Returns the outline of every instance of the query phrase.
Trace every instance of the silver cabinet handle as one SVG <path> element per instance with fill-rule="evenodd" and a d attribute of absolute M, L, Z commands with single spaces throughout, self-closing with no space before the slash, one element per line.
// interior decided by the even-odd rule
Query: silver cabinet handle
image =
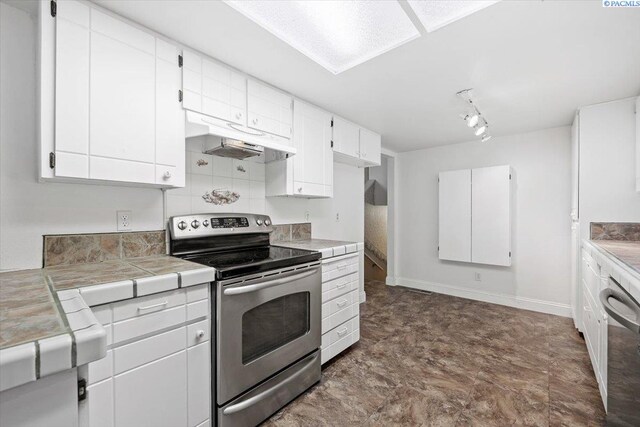
<path fill-rule="evenodd" d="M 348 330 L 348 329 L 346 326 L 344 329 L 337 331 L 337 335 L 340 336 L 341 336 L 345 335 Z"/>
<path fill-rule="evenodd" d="M 272 387 L 256 395 L 241 402 L 228 407 L 223 410 L 223 415 L 230 415 L 241 411 L 276 393 L 281 389 L 303 374 L 316 362 L 319 352 L 309 356 L 309 362 L 289 377 Z"/>
<path fill-rule="evenodd" d="M 197 340 L 198 339 L 202 339 L 205 335 L 205 331 L 203 330 L 198 330 L 196 333 Z"/>
<path fill-rule="evenodd" d="M 223 291 L 224 295 L 235 295 L 258 291 L 266 288 L 283 284 L 293 281 L 301 279 L 312 275 L 319 269 L 316 267 L 309 271 L 303 273 L 285 277 L 283 278 L 277 279 L 255 284 L 237 287 L 230 288 Z"/>
<path fill-rule="evenodd" d="M 340 301 L 342 302 L 337 302 L 337 306 L 340 307 L 344 307 L 347 303 L 348 302 L 345 298 L 345 300 Z"/>
<path fill-rule="evenodd" d="M 165 301 L 160 303 L 154 304 L 147 306 L 140 306 L 138 307 L 138 311 L 142 311 L 151 309 L 161 307 L 168 305 L 168 301 L 166 299 Z"/>
<path fill-rule="evenodd" d="M 640 335 L 640 324 L 639 324 L 616 311 L 614 307 L 610 304 L 609 299 L 613 298 L 634 311 L 637 317 L 640 317 L 640 306 L 636 305 L 631 299 L 621 292 L 613 289 L 608 288 L 601 291 L 599 295 L 600 302 L 601 302 L 606 313 L 623 326 L 632 331 Z"/>
<path fill-rule="evenodd" d="M 342 284 L 336 286 L 337 289 L 341 289 L 345 288 L 348 284 L 349 283 L 346 283 Z"/>

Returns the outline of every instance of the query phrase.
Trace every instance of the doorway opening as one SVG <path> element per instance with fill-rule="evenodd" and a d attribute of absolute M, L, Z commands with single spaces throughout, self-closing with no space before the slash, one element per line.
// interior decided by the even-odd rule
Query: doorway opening
<path fill-rule="evenodd" d="M 364 243 L 365 247 L 364 274 L 365 281 L 375 281 L 385 283 L 387 278 L 388 246 L 388 216 L 389 194 L 389 156 L 382 155 L 380 166 L 366 168 L 364 174 L 365 222 Z"/>

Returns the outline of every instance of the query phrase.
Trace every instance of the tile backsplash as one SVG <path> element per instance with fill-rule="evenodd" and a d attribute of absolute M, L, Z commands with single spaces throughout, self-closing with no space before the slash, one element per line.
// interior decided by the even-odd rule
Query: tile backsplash
<path fill-rule="evenodd" d="M 189 138 L 187 142 L 185 188 L 167 190 L 166 195 L 167 217 L 194 213 L 211 212 L 238 212 L 265 213 L 265 167 L 263 155 L 244 160 L 240 160 L 204 154 L 202 153 L 203 143 L 203 138 Z M 222 199 L 223 204 L 211 203 Z"/>
<path fill-rule="evenodd" d="M 640 223 L 590 223 L 590 234 L 592 240 L 607 240 L 630 241 L 640 241 Z"/>
<path fill-rule="evenodd" d="M 311 223 L 295 223 L 293 224 L 284 224 L 274 225 L 274 230 L 270 236 L 270 242 L 298 240 L 307 240 L 311 239 Z"/>
<path fill-rule="evenodd" d="M 83 263 L 100 262 L 109 260 L 166 254 L 166 234 L 164 230 L 154 231 L 118 233 L 77 234 L 63 235 L 45 235 L 43 247 L 43 266 L 48 267 L 58 265 L 66 265 Z"/>

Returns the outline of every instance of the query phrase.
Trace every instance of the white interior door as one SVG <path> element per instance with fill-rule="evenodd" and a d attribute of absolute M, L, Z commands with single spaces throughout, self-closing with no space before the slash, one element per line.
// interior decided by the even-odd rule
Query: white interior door
<path fill-rule="evenodd" d="M 294 171 L 293 178 L 295 182 L 317 184 L 317 186 L 301 186 L 294 184 L 294 192 L 299 188 L 316 190 L 313 195 L 323 196 L 328 194 L 332 185 L 333 165 L 333 159 L 331 147 L 331 118 L 330 114 L 305 103 L 296 100 L 294 106 L 294 142 L 297 152 L 293 159 Z"/>
<path fill-rule="evenodd" d="M 439 258 L 445 260 L 471 262 L 471 169 L 441 172 L 439 176 Z"/>
<path fill-rule="evenodd" d="M 510 219 L 511 203 L 510 166 L 500 166 L 472 169 L 472 232 L 471 236 L 472 246 L 472 262 L 486 264 L 506 266 L 511 265 L 511 224 Z"/>
<path fill-rule="evenodd" d="M 334 116 L 333 133 L 334 151 L 358 159 L 360 156 L 359 140 L 360 138 L 359 127 L 354 124 L 340 118 Z"/>

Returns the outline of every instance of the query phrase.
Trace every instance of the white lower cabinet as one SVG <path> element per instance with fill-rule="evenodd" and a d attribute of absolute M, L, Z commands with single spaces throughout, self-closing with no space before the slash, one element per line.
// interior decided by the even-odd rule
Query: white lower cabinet
<path fill-rule="evenodd" d="M 321 364 L 325 363 L 359 340 L 359 303 L 360 299 L 359 290 L 360 276 L 361 272 L 359 266 L 359 252 L 355 252 L 322 260 L 322 327 Z"/>
<path fill-rule="evenodd" d="M 211 367 L 208 300 L 208 284 L 195 286 L 93 308 L 97 318 L 108 328 L 114 332 L 106 357 L 79 368 L 78 376 L 87 380 L 87 398 L 79 404 L 79 414 L 80 426 L 96 427 L 165 426 L 178 426 L 196 427 L 208 425 L 210 418 L 210 372 Z"/>

